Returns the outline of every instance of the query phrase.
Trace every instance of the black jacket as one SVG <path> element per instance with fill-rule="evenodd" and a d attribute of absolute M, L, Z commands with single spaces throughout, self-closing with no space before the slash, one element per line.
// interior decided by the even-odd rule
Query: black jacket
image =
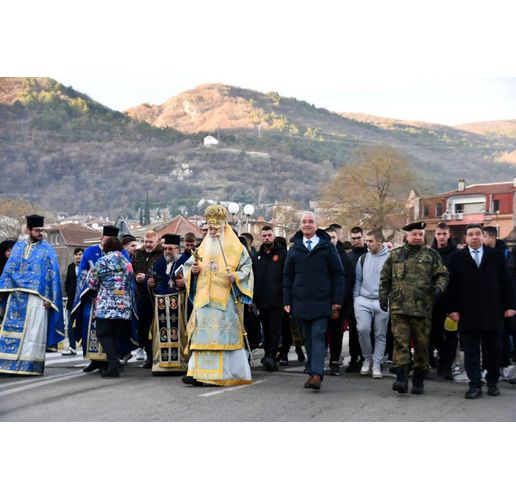
<path fill-rule="evenodd" d="M 339 247 L 337 244 L 337 249 L 343 266 L 344 272 L 344 290 L 343 303 L 345 308 L 347 304 L 353 305 L 353 292 L 355 281 L 355 272 L 356 266 L 354 266 L 347 252 L 343 248 L 339 251 Z"/>
<path fill-rule="evenodd" d="M 282 287 L 283 283 L 283 272 L 287 251 L 284 247 L 279 245 L 275 242 L 268 254 L 263 244 L 260 248 L 257 254 L 252 256 L 254 277 L 254 289 L 253 300 L 259 309 L 283 309 Z"/>
<path fill-rule="evenodd" d="M 343 304 L 344 290 L 344 269 L 336 249 L 331 243 L 327 233 L 318 229 L 316 235 L 321 239 L 310 253 L 303 243 L 303 235 L 299 230 L 291 240 L 294 244 L 289 250 L 286 257 L 283 282 L 283 300 L 285 305 L 290 305 L 292 315 L 301 319 L 312 320 L 318 318 L 331 316 L 332 310 L 332 304 Z"/>
<path fill-rule="evenodd" d="M 434 238 L 431 248 L 438 252 L 441 258 L 442 263 L 448 268 L 452 257 L 460 251 L 457 246 L 454 240 L 450 238 L 446 247 L 442 248 L 438 248 L 436 240 Z"/>
<path fill-rule="evenodd" d="M 360 248 L 353 247 L 351 251 L 352 252 L 347 253 L 347 255 L 352 264 L 353 270 L 355 270 L 357 265 L 358 261 L 362 255 L 367 253 L 368 252 L 366 244 L 362 247 L 358 247 Z"/>
<path fill-rule="evenodd" d="M 71 311 L 74 303 L 75 297 L 77 280 L 76 269 L 76 263 L 72 263 L 68 265 L 64 286 L 67 300 L 66 310 Z"/>
<path fill-rule="evenodd" d="M 502 254 L 496 250 L 483 246 L 483 257 L 479 268 L 470 254 L 468 246 L 461 250 L 452 257 L 449 267 L 451 277 L 447 299 L 447 313 L 459 312 L 460 316 L 459 328 L 461 332 L 476 331 L 503 331 L 504 325 L 504 311 L 515 307 L 509 274 Z"/>
<path fill-rule="evenodd" d="M 136 287 L 138 296 L 148 296 L 147 281 L 151 276 L 153 272 L 153 266 L 163 255 L 163 247 L 159 243 L 153 252 L 148 252 L 143 248 L 137 249 L 134 253 L 131 260 L 135 277 L 138 273 L 142 273 L 146 274 L 146 278 L 144 282 L 136 282 Z"/>
<path fill-rule="evenodd" d="M 433 241 L 431 248 L 435 250 L 440 255 L 442 263 L 448 270 L 452 257 L 460 251 L 457 246 L 454 240 L 450 238 L 446 247 L 442 248 L 438 248 L 436 240 Z M 449 286 L 443 294 L 439 295 L 434 302 L 434 311 L 438 312 L 440 316 L 446 316 L 445 310 L 446 306 L 447 296 L 449 292 Z"/>

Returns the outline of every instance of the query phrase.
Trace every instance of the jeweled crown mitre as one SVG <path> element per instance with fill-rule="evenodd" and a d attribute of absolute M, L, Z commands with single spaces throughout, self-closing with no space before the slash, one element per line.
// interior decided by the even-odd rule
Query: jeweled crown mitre
<path fill-rule="evenodd" d="M 206 208 L 205 213 L 206 220 L 209 225 L 217 226 L 221 226 L 222 224 L 226 222 L 228 215 L 228 211 L 224 206 L 215 204 L 216 205 L 211 205 Z"/>

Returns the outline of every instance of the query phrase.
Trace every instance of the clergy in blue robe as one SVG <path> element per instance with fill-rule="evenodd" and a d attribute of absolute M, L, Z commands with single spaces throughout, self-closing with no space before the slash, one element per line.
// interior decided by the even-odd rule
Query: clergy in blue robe
<path fill-rule="evenodd" d="M 64 337 L 63 306 L 59 267 L 57 256 L 52 246 L 43 239 L 44 217 L 36 215 L 27 216 L 27 225 L 28 241 L 18 241 L 12 249 L 11 255 L 0 278 L 0 295 L 5 312 L 0 328 L 0 372 L 21 375 L 42 375 L 44 368 L 46 347 L 57 345 Z"/>

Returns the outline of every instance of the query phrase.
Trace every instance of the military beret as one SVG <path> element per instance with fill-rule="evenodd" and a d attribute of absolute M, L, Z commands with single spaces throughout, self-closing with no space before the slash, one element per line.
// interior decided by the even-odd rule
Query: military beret
<path fill-rule="evenodd" d="M 425 229 L 426 225 L 426 223 L 421 221 L 417 222 L 414 222 L 406 225 L 402 228 L 404 231 L 421 230 Z"/>

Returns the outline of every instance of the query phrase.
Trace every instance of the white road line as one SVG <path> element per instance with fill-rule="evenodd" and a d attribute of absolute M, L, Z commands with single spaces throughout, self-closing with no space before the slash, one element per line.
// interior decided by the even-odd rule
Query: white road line
<path fill-rule="evenodd" d="M 9 395 L 27 390 L 38 387 L 51 384 L 65 380 L 74 378 L 79 377 L 85 375 L 81 370 L 79 371 L 70 373 L 70 374 L 55 376 L 40 380 L 36 381 L 37 382 L 27 384 L 20 387 L 4 391 L 1 389 L 7 385 L 14 385 L 22 382 L 17 382 L 0 386 L 0 393 L 0 397 Z"/>
<path fill-rule="evenodd" d="M 199 394 L 199 397 L 209 397 L 227 392 L 245 388 L 248 388 L 266 381 L 266 379 L 262 379 L 262 380 L 257 381 L 247 385 L 243 385 L 226 388 L 219 390 L 201 394 Z"/>
<path fill-rule="evenodd" d="M 64 358 L 60 359 L 59 358 L 49 361 L 45 361 L 45 366 L 51 366 L 59 364 L 81 361 L 84 361 L 85 364 L 88 364 L 90 362 L 87 360 L 82 360 L 81 358 L 75 359 L 67 357 L 68 358 Z"/>

